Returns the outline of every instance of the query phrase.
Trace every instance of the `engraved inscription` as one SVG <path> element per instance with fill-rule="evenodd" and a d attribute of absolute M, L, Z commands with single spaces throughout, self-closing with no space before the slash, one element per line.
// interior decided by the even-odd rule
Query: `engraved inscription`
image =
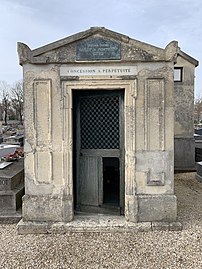
<path fill-rule="evenodd" d="M 6 180 L 0 180 L 0 185 L 8 185 L 8 181 Z"/>
<path fill-rule="evenodd" d="M 101 65 L 97 66 L 72 66 L 61 66 L 60 69 L 60 76 L 114 76 L 133 75 L 137 75 L 138 69 L 137 71 L 137 66 L 133 65 L 121 66 L 108 66 Z"/>
<path fill-rule="evenodd" d="M 100 38 L 95 38 L 97 39 L 94 39 L 82 41 L 77 44 L 76 53 L 76 60 L 80 61 L 85 60 L 108 60 L 106 59 L 113 60 L 121 60 L 120 43 L 113 41 Z"/>

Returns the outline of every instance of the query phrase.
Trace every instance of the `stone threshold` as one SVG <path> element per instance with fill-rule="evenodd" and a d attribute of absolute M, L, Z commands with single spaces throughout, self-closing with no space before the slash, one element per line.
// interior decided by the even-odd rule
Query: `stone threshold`
<path fill-rule="evenodd" d="M 58 234 L 73 233 L 77 232 L 81 233 L 88 232 L 98 232 L 96 233 L 105 232 L 133 232 L 137 233 L 137 232 L 160 231 L 182 231 L 182 224 L 179 222 L 145 222 L 137 223 L 129 222 L 125 220 L 124 216 L 115 216 L 99 214 L 95 215 L 91 214 L 89 215 L 75 215 L 73 221 L 69 222 L 57 222 L 53 223 L 45 222 L 36 222 L 24 221 L 22 220 L 18 223 L 17 228 L 18 234 L 47 234 L 45 233 Z"/>

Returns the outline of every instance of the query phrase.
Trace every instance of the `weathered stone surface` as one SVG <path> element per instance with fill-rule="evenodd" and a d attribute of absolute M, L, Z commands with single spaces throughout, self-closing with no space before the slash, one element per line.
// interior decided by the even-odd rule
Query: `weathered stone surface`
<path fill-rule="evenodd" d="M 74 186 L 75 149 L 73 131 L 75 127 L 73 123 L 75 107 L 74 96 L 75 90 L 91 92 L 120 90 L 124 91 L 123 114 L 124 122 L 122 139 L 124 151 L 121 153 L 124 160 L 122 170 L 125 193 L 119 199 L 124 202 L 125 216 L 124 223 L 106 222 L 106 219 L 97 224 L 97 220 L 90 222 L 90 227 L 95 231 L 107 229 L 125 229 L 128 220 L 128 229 L 133 229 L 133 224 L 143 221 L 150 224 L 145 224 L 138 229 L 151 231 L 151 221 L 176 221 L 176 198 L 173 194 L 173 180 L 174 134 L 173 67 L 177 57 L 178 49 L 177 42 L 170 42 L 164 50 L 103 28 L 97 27 L 31 51 L 26 45 L 19 44 L 19 54 L 20 62 L 23 66 L 24 77 L 25 121 L 26 134 L 25 143 L 25 168 L 26 194 L 23 200 L 23 222 L 21 232 L 28 227 L 34 227 L 39 221 L 42 233 L 48 229 L 44 223 L 57 222 L 66 224 L 56 224 L 50 227 L 61 232 L 65 229 L 72 229 Z M 98 60 L 88 56 L 85 62 L 77 61 L 79 42 L 85 42 L 90 43 L 99 39 L 109 40 L 107 44 L 120 44 L 120 59 L 101 59 L 99 54 Z M 78 225 L 76 229 L 81 231 L 88 230 L 88 226 Z M 100 70 L 111 70 L 105 74 L 99 75 Z M 64 74 L 65 70 L 72 71 L 73 75 Z M 116 70 L 131 70 L 123 73 Z M 84 70 L 86 75 L 81 75 Z"/>
<path fill-rule="evenodd" d="M 177 222 L 152 222 L 152 231 L 182 231 L 183 227 L 181 223 L 176 221 Z"/>
<path fill-rule="evenodd" d="M 54 221 L 58 222 L 59 221 L 65 221 L 67 222 L 72 220 L 73 218 L 73 213 L 72 202 L 70 198 L 62 197 L 54 195 L 53 196 L 43 195 L 38 196 L 25 195 L 23 198 L 23 220 L 28 221 L 48 221 L 46 222 Z"/>
<path fill-rule="evenodd" d="M 169 223 L 169 230 L 172 231 L 182 231 L 183 227 L 182 223 L 178 222 L 173 222 Z"/>
<path fill-rule="evenodd" d="M 92 38 L 104 38 L 112 41 L 117 41 L 121 42 L 121 60 L 130 61 L 169 61 L 173 61 L 176 57 L 176 53 L 178 46 L 177 42 L 175 41 L 170 42 L 166 47 L 165 50 L 139 41 L 135 40 L 123 35 L 109 30 L 102 27 L 98 27 L 96 28 L 92 28 L 88 30 L 74 35 L 55 42 L 42 47 L 31 51 L 28 46 L 22 43 L 18 43 L 18 52 L 20 60 L 20 64 L 24 64 L 28 62 L 33 64 L 42 63 L 72 63 L 76 62 L 76 44 L 81 40 L 92 40 Z"/>
<path fill-rule="evenodd" d="M 137 223 L 129 222 L 125 220 L 124 216 L 112 216 L 99 214 L 97 215 L 75 215 L 74 220 L 68 223 L 64 222 L 38 222 L 36 221 L 32 222 L 21 220 L 18 224 L 17 228 L 19 234 L 36 233 L 49 233 L 60 234 L 76 232 L 108 232 L 112 233 L 115 232 L 130 232 L 134 233 L 141 232 L 146 232 L 151 231 L 152 225 L 151 227 L 151 222 Z"/>
<path fill-rule="evenodd" d="M 50 224 L 46 222 L 25 222 L 22 220 L 21 219 L 17 226 L 18 235 L 19 234 L 44 234 L 48 233 L 48 232 L 50 228 Z"/>
<path fill-rule="evenodd" d="M 131 195 L 125 195 L 125 206 L 126 204 L 125 210 L 125 214 L 126 220 L 130 221 L 131 222 L 138 222 L 137 215 L 138 217 L 138 203 L 137 196 Z"/>
<path fill-rule="evenodd" d="M 152 222 L 152 230 L 155 231 L 160 231 L 158 230 L 163 231 L 169 231 L 170 226 L 168 222 Z"/>
<path fill-rule="evenodd" d="M 175 119 L 175 126 L 174 130 L 175 138 L 175 170 L 195 170 L 195 162 L 193 130 L 193 121 L 194 99 L 194 87 L 195 67 L 199 64 L 198 61 L 192 58 L 186 54 L 181 51 L 179 51 L 175 67 L 180 67 L 182 71 L 182 81 L 176 81 L 174 84 L 174 97 Z"/>
<path fill-rule="evenodd" d="M 76 215 L 73 221 L 68 223 L 62 222 L 53 223 L 49 222 L 50 223 L 44 222 L 26 222 L 21 220 L 17 226 L 18 232 L 19 234 L 36 233 L 42 233 L 65 234 L 69 234 L 77 232 L 82 233 L 90 232 L 88 233 L 96 232 L 100 233 L 101 232 L 108 232 L 112 233 L 117 232 L 129 232 L 133 233 L 155 231 L 182 231 L 182 224 L 178 222 L 145 222 L 139 223 L 127 222 L 122 215 L 122 217 L 117 216 L 111 217 L 113 216 L 95 215 L 86 215 L 84 216 Z"/>
<path fill-rule="evenodd" d="M 174 175 L 173 166 L 173 153 L 168 151 L 136 151 L 136 175 L 137 193 L 138 195 L 145 194 L 173 194 L 173 179 Z"/>
<path fill-rule="evenodd" d="M 139 208 L 138 215 L 138 220 L 139 222 L 150 221 L 155 222 L 159 221 L 166 222 L 164 221 L 172 222 L 176 221 L 177 213 L 177 200 L 175 195 L 139 195 L 138 198 L 138 204 Z"/>

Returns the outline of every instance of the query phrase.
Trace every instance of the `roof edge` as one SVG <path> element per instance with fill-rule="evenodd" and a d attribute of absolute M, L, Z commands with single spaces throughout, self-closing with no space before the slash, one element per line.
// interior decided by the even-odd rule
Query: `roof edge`
<path fill-rule="evenodd" d="M 179 48 L 178 55 L 179 55 L 183 58 L 190 62 L 191 63 L 196 67 L 199 65 L 199 61 L 189 55 L 184 52 Z"/>
<path fill-rule="evenodd" d="M 91 27 L 90 29 L 77 33 L 59 40 L 53 42 L 38 48 L 32 50 L 32 56 L 38 56 L 42 54 L 51 50 L 56 49 L 60 47 L 85 38 L 97 33 L 102 33 L 106 35 L 107 36 L 108 35 L 120 40 L 121 41 L 125 42 L 129 42 L 129 37 L 120 33 L 115 32 L 108 29 L 104 27 Z"/>
<path fill-rule="evenodd" d="M 17 50 L 19 58 L 19 64 L 22 65 L 25 63 L 26 63 L 30 62 L 32 57 L 31 54 L 31 50 L 26 44 L 19 42 L 17 42 Z"/>
<path fill-rule="evenodd" d="M 26 44 L 18 42 L 18 53 L 21 66 L 22 65 L 29 62 L 32 63 L 45 63 L 49 61 L 49 57 L 45 53 L 59 48 L 66 45 L 79 41 L 97 34 L 99 34 L 104 37 L 109 38 L 107 37 L 117 40 L 121 42 L 130 44 L 140 48 L 147 51 L 151 54 L 160 56 L 159 57 L 155 56 L 155 61 L 161 60 L 170 61 L 176 61 L 178 53 L 180 53 L 190 61 L 192 60 L 196 66 L 198 65 L 198 61 L 197 61 L 184 53 L 180 51 L 177 41 L 172 41 L 164 48 L 157 47 L 153 45 L 131 38 L 121 33 L 115 32 L 104 27 L 91 27 L 90 29 L 77 33 L 59 40 L 53 42 L 38 48 L 31 50 Z"/>

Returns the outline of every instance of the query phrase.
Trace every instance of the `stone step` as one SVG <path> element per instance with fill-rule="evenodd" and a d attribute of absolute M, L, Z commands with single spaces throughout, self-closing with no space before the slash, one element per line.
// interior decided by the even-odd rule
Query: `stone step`
<path fill-rule="evenodd" d="M 116 216 L 104 215 L 100 214 L 94 215 L 90 215 L 78 216 L 75 215 L 73 221 L 65 223 L 63 222 L 50 223 L 46 222 L 26 221 L 22 219 L 17 226 L 18 234 L 26 234 L 51 233 L 56 234 L 75 233 L 75 232 L 84 233 L 91 232 L 89 233 L 96 232 L 100 233 L 103 232 L 111 232 L 109 233 L 118 232 L 130 232 L 135 233 L 139 232 L 160 231 L 181 231 L 183 227 L 180 222 L 143 222 L 135 223 L 126 221 L 123 216 Z"/>

